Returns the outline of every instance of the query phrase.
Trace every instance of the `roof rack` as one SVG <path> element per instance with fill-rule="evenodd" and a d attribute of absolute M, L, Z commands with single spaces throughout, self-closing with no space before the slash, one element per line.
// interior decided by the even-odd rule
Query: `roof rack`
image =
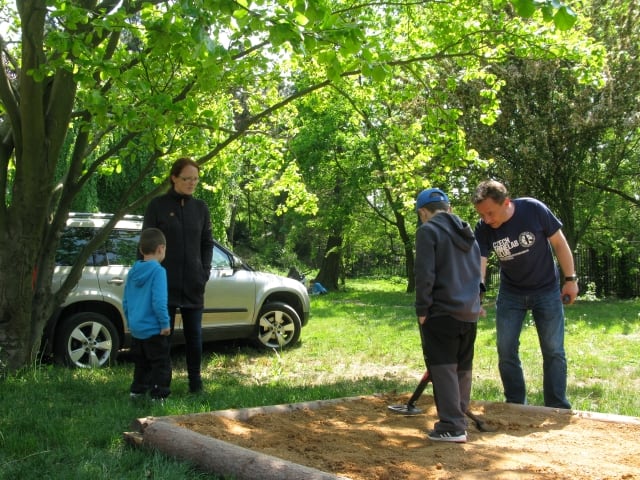
<path fill-rule="evenodd" d="M 69 218 L 110 218 L 114 217 L 112 213 L 103 213 L 97 212 L 99 213 L 77 212 L 69 212 Z M 143 220 L 144 217 L 141 215 L 127 214 L 122 217 L 122 219 L 127 220 Z"/>

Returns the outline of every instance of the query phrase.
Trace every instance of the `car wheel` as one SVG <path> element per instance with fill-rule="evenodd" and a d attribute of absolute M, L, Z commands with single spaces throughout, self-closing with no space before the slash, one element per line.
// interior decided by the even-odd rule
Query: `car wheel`
<path fill-rule="evenodd" d="M 92 312 L 82 312 L 73 315 L 64 321 L 57 336 L 55 352 L 55 357 L 58 362 L 71 367 L 90 368 L 97 368 L 105 366 L 115 361 L 119 346 L 119 339 L 116 329 L 111 321 L 104 315 Z"/>
<path fill-rule="evenodd" d="M 274 302 L 264 305 L 259 315 L 257 323 L 257 335 L 255 339 L 255 344 L 261 348 L 284 348 L 294 344 L 298 341 L 301 331 L 301 321 L 296 311 L 288 305 L 280 302 Z"/>

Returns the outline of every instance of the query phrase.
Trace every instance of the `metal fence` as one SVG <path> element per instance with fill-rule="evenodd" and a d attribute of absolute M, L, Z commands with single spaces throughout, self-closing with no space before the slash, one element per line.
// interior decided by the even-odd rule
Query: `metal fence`
<path fill-rule="evenodd" d="M 579 247 L 574 256 L 575 265 L 579 278 L 581 295 L 592 294 L 600 298 L 606 297 L 629 298 L 640 297 L 640 246 L 633 252 L 615 255 L 611 252 L 602 252 L 590 247 Z M 401 256 L 383 256 L 363 255 L 345 265 L 346 277 L 358 277 L 373 276 L 388 277 L 393 276 L 406 277 L 405 259 Z M 495 287 L 499 284 L 499 271 L 496 258 L 491 256 L 488 267 L 486 281 L 488 288 Z"/>
<path fill-rule="evenodd" d="M 591 294 L 599 298 L 609 297 L 626 298 L 640 297 L 640 251 L 615 255 L 611 252 L 600 252 L 591 247 L 580 247 L 574 255 L 575 268 L 579 278 L 580 295 Z M 487 272 L 487 288 L 496 287 L 499 282 L 499 270 L 496 258 L 492 257 L 489 262 Z"/>
<path fill-rule="evenodd" d="M 406 270 L 405 259 L 403 256 L 395 255 L 384 256 L 376 255 L 361 255 L 356 258 L 344 264 L 345 273 L 347 277 L 355 278 L 362 277 L 406 277 Z"/>
<path fill-rule="evenodd" d="M 640 296 L 640 251 L 616 255 L 611 252 L 598 252 L 595 248 L 585 247 L 579 249 L 575 256 L 576 268 L 580 279 L 582 291 L 591 290 L 598 297 L 636 298 Z"/>

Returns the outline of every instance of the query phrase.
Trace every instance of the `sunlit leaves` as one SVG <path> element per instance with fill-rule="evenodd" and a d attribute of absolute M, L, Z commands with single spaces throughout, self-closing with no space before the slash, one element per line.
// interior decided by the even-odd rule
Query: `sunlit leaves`
<path fill-rule="evenodd" d="M 549 22 L 553 21 L 554 25 L 560 30 L 568 30 L 573 27 L 577 20 L 577 15 L 568 5 L 558 0 L 511 0 L 518 14 L 525 18 L 530 18 L 539 10 L 541 11 L 544 21 Z"/>
<path fill-rule="evenodd" d="M 524 18 L 528 18 L 532 17 L 536 10 L 537 0 L 511 0 L 518 14 Z"/>
<path fill-rule="evenodd" d="M 576 16 L 563 4 L 556 1 L 513 0 L 519 15 L 531 19 L 530 26 L 497 14 L 509 4 L 495 1 L 494 12 L 471 1 L 435 2 L 426 5 L 392 4 L 371 8 L 368 4 L 340 5 L 335 2 L 300 0 L 281 1 L 183 0 L 165 5 L 145 4 L 133 15 L 123 9 L 92 16 L 76 4 L 59 1 L 52 10 L 57 27 L 47 37 L 49 61 L 32 74 L 42 81 L 61 67 L 74 72 L 78 85 L 77 107 L 90 112 L 93 127 L 141 133 L 154 130 L 155 136 L 144 136 L 156 148 L 176 149 L 176 130 L 181 143 L 203 153 L 234 131 L 239 113 L 254 115 L 282 97 L 263 93 L 282 84 L 285 78 L 305 72 L 309 83 L 328 80 L 341 85 L 356 77 L 373 88 L 400 75 L 394 63 L 420 58 L 414 81 L 426 84 L 432 112 L 422 118 L 424 128 L 429 130 L 430 147 L 407 147 L 408 154 L 442 158 L 446 152 L 439 145 L 449 145 L 460 136 L 451 126 L 462 113 L 452 105 L 435 109 L 437 103 L 447 102 L 448 87 L 439 86 L 439 63 L 450 57 L 456 65 L 451 70 L 470 74 L 505 54 L 525 55 L 540 38 L 539 44 L 558 57 L 567 53 L 543 30 L 534 34 L 536 10 L 539 17 L 566 25 Z M 481 90 L 483 122 L 492 123 L 500 112 L 496 99 L 501 83 L 485 78 L 486 87 Z M 252 93 L 245 106 L 228 94 L 238 88 Z M 107 55 L 108 33 L 120 34 L 121 44 Z M 415 134 L 403 119 L 398 124 Z M 454 74 L 448 79 L 449 83 L 461 80 Z M 73 30 L 85 25 L 81 36 Z M 402 173 L 405 163 L 393 167 Z M 398 99 L 399 105 L 413 99 Z"/>
<path fill-rule="evenodd" d="M 288 23 L 278 23 L 272 27 L 269 33 L 269 38 L 273 46 L 277 47 L 283 44 L 288 43 L 295 47 L 302 42 L 303 38 L 300 31 L 292 25 Z"/>
<path fill-rule="evenodd" d="M 362 66 L 362 73 L 366 76 L 372 79 L 376 82 L 380 82 L 392 74 L 392 71 L 387 65 L 379 63 L 364 63 Z"/>

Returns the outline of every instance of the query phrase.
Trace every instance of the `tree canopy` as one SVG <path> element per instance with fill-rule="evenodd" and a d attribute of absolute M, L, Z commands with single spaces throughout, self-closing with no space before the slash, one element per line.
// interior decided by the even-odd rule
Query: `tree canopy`
<path fill-rule="evenodd" d="M 260 188 L 274 199 L 276 215 L 290 210 L 309 215 L 317 211 L 316 196 L 305 188 L 302 162 L 286 152 L 286 145 L 299 128 L 296 101 L 331 86 L 334 97 L 353 108 L 352 119 L 368 142 L 366 153 L 362 143 L 353 159 L 361 160 L 374 180 L 374 191 L 383 192 L 397 227 L 416 190 L 442 178 L 461 176 L 455 167 L 480 159 L 464 148 L 464 135 L 454 120 L 463 113 L 453 105 L 454 86 L 474 80 L 481 83 L 479 109 L 484 122 L 493 122 L 498 113 L 497 93 L 503 83 L 490 66 L 509 57 L 562 58 L 571 63 L 573 75 L 588 80 L 598 71 L 600 55 L 584 31 L 572 27 L 577 17 L 570 8 L 557 0 L 379 2 L 258 0 L 79 2 L 33 0 L 16 2 L 14 7 L 5 0 L 0 0 L 6 28 L 1 34 L 0 109 L 0 269 L 3 293 L 0 299 L 0 363 L 10 371 L 28 364 L 35 357 L 46 321 L 78 280 L 85 259 L 122 214 L 139 211 L 152 196 L 167 188 L 166 170 L 176 155 L 192 155 L 203 167 L 205 191 L 217 199 L 215 214 L 229 225 L 216 225 L 219 232 L 231 227 L 235 212 L 228 204 Z M 84 249 L 67 280 L 58 288 L 51 285 L 56 245 L 70 210 L 97 177 L 119 176 L 119 196 L 112 200 L 113 222 Z M 336 185 L 341 185 L 340 170 L 334 170 Z M 354 166 L 342 158 L 336 167 Z M 361 188 L 357 181 L 348 188 Z"/>

